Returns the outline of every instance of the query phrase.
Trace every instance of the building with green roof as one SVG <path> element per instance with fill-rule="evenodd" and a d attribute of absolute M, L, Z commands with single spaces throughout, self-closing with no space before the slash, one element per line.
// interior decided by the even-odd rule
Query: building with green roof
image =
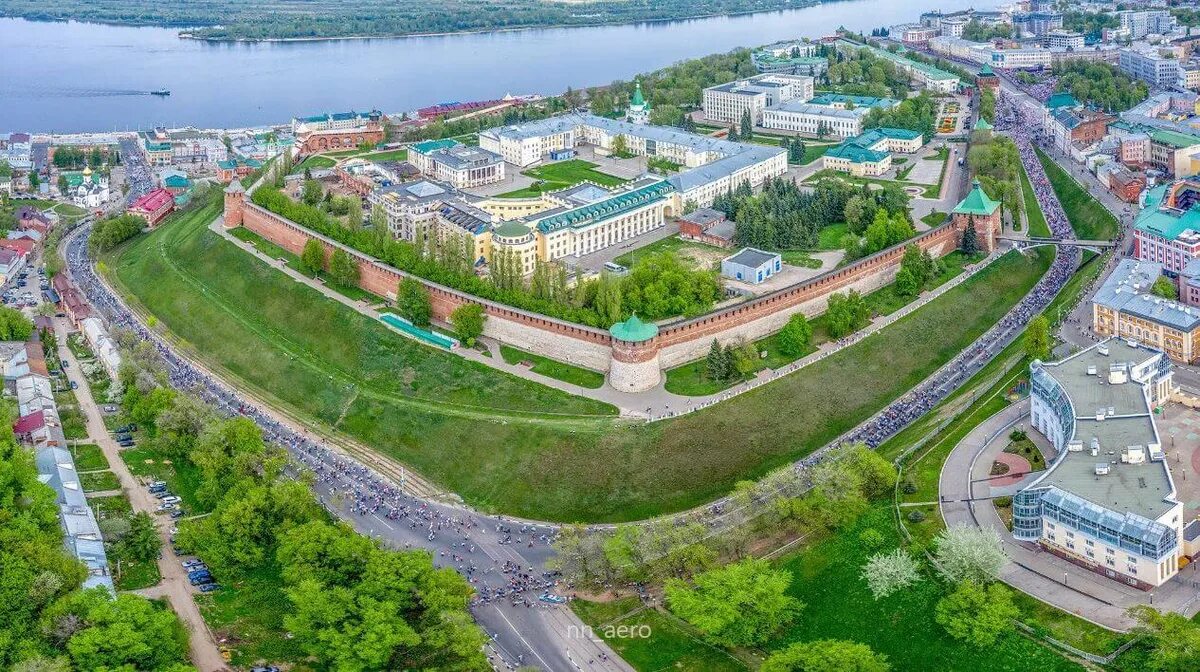
<path fill-rule="evenodd" d="M 982 117 L 979 117 L 973 127 L 973 131 L 980 132 L 991 132 L 995 128 Z"/>
<path fill-rule="evenodd" d="M 977 248 L 989 254 L 996 249 L 997 238 L 1002 232 L 1000 202 L 991 198 L 983 189 L 979 180 L 975 179 L 972 183 L 972 189 L 968 194 L 951 212 L 951 224 L 959 232 L 961 245 L 961 235 L 969 227 L 974 228 Z"/>
<path fill-rule="evenodd" d="M 989 197 L 983 189 L 978 179 L 975 179 L 972 184 L 972 189 L 966 197 L 952 210 L 952 214 L 961 214 L 986 217 L 995 214 L 1001 203 Z"/>
<path fill-rule="evenodd" d="M 609 331 L 614 339 L 630 343 L 638 343 L 650 340 L 657 336 L 659 329 L 654 323 L 643 321 L 634 314 L 624 321 L 618 322 L 610 327 Z"/>
<path fill-rule="evenodd" d="M 1145 206 L 1134 221 L 1134 249 L 1136 259 L 1162 264 L 1165 270 L 1180 274 L 1191 261 L 1200 257 L 1200 182 L 1189 180 L 1180 180 L 1173 183 L 1161 184 L 1145 193 Z"/>

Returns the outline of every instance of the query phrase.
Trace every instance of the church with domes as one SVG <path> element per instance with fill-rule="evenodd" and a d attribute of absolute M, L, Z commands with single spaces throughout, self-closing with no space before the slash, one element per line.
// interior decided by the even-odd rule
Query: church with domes
<path fill-rule="evenodd" d="M 637 124 L 648 125 L 651 109 L 651 105 L 644 97 L 639 80 L 636 84 L 635 90 L 626 113 L 626 121 Z"/>

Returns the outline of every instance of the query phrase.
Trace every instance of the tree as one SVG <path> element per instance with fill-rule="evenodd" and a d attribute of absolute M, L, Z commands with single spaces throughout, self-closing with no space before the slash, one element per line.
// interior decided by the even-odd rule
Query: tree
<path fill-rule="evenodd" d="M 282 458 L 269 452 L 263 439 L 261 429 L 249 418 L 238 416 L 209 426 L 202 432 L 190 457 L 201 473 L 202 481 L 196 492 L 197 498 L 213 506 L 230 492 L 272 479 L 282 467 Z"/>
<path fill-rule="evenodd" d="M 829 333 L 834 338 L 840 338 L 865 327 L 870 320 L 870 309 L 865 300 L 856 290 L 850 290 L 847 294 L 834 293 L 829 296 L 826 311 Z"/>
<path fill-rule="evenodd" d="M 388 222 L 386 212 L 381 204 L 376 204 L 372 206 L 369 220 L 371 227 L 377 231 L 388 232 Z"/>
<path fill-rule="evenodd" d="M 594 306 L 602 324 L 613 325 L 622 320 L 623 311 L 622 289 L 620 279 L 607 271 L 602 271 L 600 278 L 597 282 Z"/>
<path fill-rule="evenodd" d="M 1128 610 L 1129 615 L 1139 622 L 1137 631 L 1146 636 L 1150 644 L 1148 663 L 1149 669 L 1159 672 L 1182 672 L 1200 669 L 1200 626 L 1179 614 L 1170 612 L 1163 613 L 1148 605 L 1138 605 Z"/>
<path fill-rule="evenodd" d="M 731 124 L 727 135 L 726 139 L 731 142 L 739 142 L 739 137 L 736 125 Z"/>
<path fill-rule="evenodd" d="M 665 585 L 666 600 L 671 611 L 696 627 L 705 639 L 717 645 L 729 647 L 758 645 L 763 643 L 780 630 L 789 626 L 804 605 L 786 593 L 792 579 L 788 571 L 775 569 L 765 560 L 748 559 L 696 575 L 693 586 L 679 579 L 669 579 Z"/>
<path fill-rule="evenodd" d="M 1038 315 L 1031 319 L 1026 328 L 1024 336 L 1024 349 L 1026 354 L 1030 359 L 1045 360 L 1049 358 L 1051 351 L 1050 324 L 1048 318 L 1043 315 Z"/>
<path fill-rule="evenodd" d="M 336 248 L 331 255 L 329 261 L 329 275 L 335 284 L 345 287 L 354 287 L 358 285 L 359 277 L 359 266 L 343 248 Z"/>
<path fill-rule="evenodd" d="M 627 155 L 629 151 L 628 148 L 628 142 L 626 138 L 623 134 L 618 134 L 612 139 L 611 148 L 611 153 L 619 158 Z"/>
<path fill-rule="evenodd" d="M 711 343 L 709 351 L 706 357 L 706 377 L 712 381 L 727 381 L 730 377 L 730 365 L 724 350 L 718 341 L 715 338 Z"/>
<path fill-rule="evenodd" d="M 420 327 L 427 327 L 430 323 L 432 312 L 431 298 L 427 289 L 419 280 L 411 277 L 406 277 L 399 284 L 397 294 L 396 307 L 401 316 L 408 320 L 413 324 Z"/>
<path fill-rule="evenodd" d="M 867 645 L 851 641 L 826 639 L 807 642 L 797 642 L 765 659 L 758 672 L 888 672 L 890 668 L 886 656 L 876 653 Z"/>
<path fill-rule="evenodd" d="M 37 171 L 30 171 L 28 174 L 28 179 L 30 187 L 32 191 L 37 192 L 39 188 L 40 184 L 40 180 Z"/>
<path fill-rule="evenodd" d="M 33 331 L 33 323 L 20 312 L 14 309 L 6 307 L 0 307 L 0 340 L 7 341 L 28 341 Z"/>
<path fill-rule="evenodd" d="M 325 261 L 325 251 L 323 245 L 317 239 L 313 238 L 308 240 L 303 247 L 300 259 L 301 271 L 310 275 L 314 275 L 323 270 Z"/>
<path fill-rule="evenodd" d="M 187 394 L 174 395 L 171 404 L 160 412 L 154 422 L 156 433 L 156 445 L 165 453 L 175 459 L 189 459 L 199 437 L 205 429 L 216 420 L 216 415 L 211 407 L 193 395 Z"/>
<path fill-rule="evenodd" d="M 457 338 L 469 347 L 473 346 L 477 338 L 483 333 L 486 314 L 482 305 L 475 303 L 464 303 L 455 308 L 450 314 L 449 319 L 454 328 Z"/>
<path fill-rule="evenodd" d="M 746 341 L 742 341 L 735 346 L 730 346 L 727 350 L 727 356 L 732 362 L 732 367 L 734 372 L 743 378 L 748 376 L 754 372 L 758 367 L 758 362 L 760 358 L 758 350 L 754 344 Z"/>
<path fill-rule="evenodd" d="M 790 317 L 788 322 L 780 332 L 778 338 L 780 352 L 790 357 L 800 357 L 807 349 L 812 337 L 812 327 L 803 313 L 796 313 Z"/>
<path fill-rule="evenodd" d="M 955 583 L 971 581 L 982 585 L 996 580 L 1006 559 L 999 537 L 993 531 L 963 524 L 958 524 L 942 530 L 937 537 L 935 555 L 939 569 L 948 580 Z"/>
<path fill-rule="evenodd" d="M 895 279 L 895 289 L 897 295 L 904 296 L 912 296 L 918 294 L 921 288 L 911 269 L 901 266 Z"/>
<path fill-rule="evenodd" d="M 187 650 L 187 634 L 172 611 L 137 595 L 122 593 L 113 598 L 106 588 L 99 587 L 70 594 L 48 610 L 48 620 L 53 623 L 72 622 L 65 648 L 77 668 L 86 670 L 117 669 L 159 670 L 168 668 L 183 660 Z"/>
<path fill-rule="evenodd" d="M 303 184 L 302 189 L 302 194 L 301 198 L 303 203 L 312 206 L 314 206 L 320 202 L 325 195 L 324 191 L 319 181 L 312 179 L 306 179 Z"/>
<path fill-rule="evenodd" d="M 748 140 L 753 137 L 753 121 L 749 109 L 743 110 L 743 113 L 740 122 L 740 136 Z"/>
<path fill-rule="evenodd" d="M 1154 295 L 1173 300 L 1178 300 L 1178 295 L 1175 284 L 1169 279 L 1164 276 L 1159 276 L 1154 282 L 1151 290 Z"/>
<path fill-rule="evenodd" d="M 1011 592 L 1001 584 L 995 583 L 985 586 L 970 579 L 961 583 L 953 593 L 942 598 L 936 607 L 935 620 L 946 629 L 947 633 L 976 647 L 991 647 L 1001 634 L 1012 628 L 1012 621 L 1020 614 L 1019 610 L 1013 602 Z"/>
<path fill-rule="evenodd" d="M 121 544 L 124 550 L 124 554 L 140 562 L 148 562 L 156 558 L 161 550 L 162 543 L 152 518 L 146 512 L 139 512 L 129 517 L 130 527 L 129 531 L 121 540 Z"/>
<path fill-rule="evenodd" d="M 862 576 L 876 600 L 884 598 L 919 581 L 920 575 L 917 563 L 908 553 L 901 549 L 896 549 L 889 553 L 881 553 L 871 556 L 863 567 Z"/>
<path fill-rule="evenodd" d="M 358 197 L 350 197 L 347 201 L 346 223 L 347 227 L 353 230 L 361 229 L 363 224 L 363 211 L 361 201 Z"/>
<path fill-rule="evenodd" d="M 846 202 L 843 212 L 843 216 L 849 229 L 853 233 L 860 235 L 864 233 L 869 225 L 874 221 L 878 207 L 877 203 L 873 197 L 860 193 L 850 197 Z"/>
<path fill-rule="evenodd" d="M 973 221 L 969 220 L 961 235 L 960 240 L 959 249 L 968 256 L 976 254 L 979 250 L 977 235 Z"/>

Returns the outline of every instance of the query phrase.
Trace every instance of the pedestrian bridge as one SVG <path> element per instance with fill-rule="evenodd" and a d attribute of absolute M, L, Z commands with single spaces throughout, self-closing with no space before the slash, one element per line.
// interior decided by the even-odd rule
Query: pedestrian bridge
<path fill-rule="evenodd" d="M 1015 249 L 1024 249 L 1048 245 L 1074 247 L 1088 249 L 1098 252 L 1116 247 L 1116 242 L 1105 240 L 1085 240 L 1039 237 L 1021 237 L 1005 235 L 999 235 L 996 239 L 1009 241 Z"/>

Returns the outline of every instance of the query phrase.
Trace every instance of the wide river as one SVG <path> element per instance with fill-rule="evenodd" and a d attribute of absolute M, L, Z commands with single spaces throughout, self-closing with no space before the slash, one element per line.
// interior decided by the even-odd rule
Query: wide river
<path fill-rule="evenodd" d="M 177 38 L 176 30 L 0 19 L 0 131 L 63 132 L 126 130 L 162 125 L 230 128 L 288 121 L 292 116 L 345 109 L 379 108 L 390 114 L 444 101 L 490 99 L 512 94 L 556 94 L 568 88 L 604 84 L 688 58 L 786 39 L 827 35 L 840 26 L 859 31 L 916 20 L 921 12 L 939 8 L 945 11 L 992 4 L 984 0 L 850 0 L 795 10 L 664 23 L 382 39 L 267 43 L 211 43 Z M 164 99 L 147 94 L 158 87 L 172 90 Z"/>

